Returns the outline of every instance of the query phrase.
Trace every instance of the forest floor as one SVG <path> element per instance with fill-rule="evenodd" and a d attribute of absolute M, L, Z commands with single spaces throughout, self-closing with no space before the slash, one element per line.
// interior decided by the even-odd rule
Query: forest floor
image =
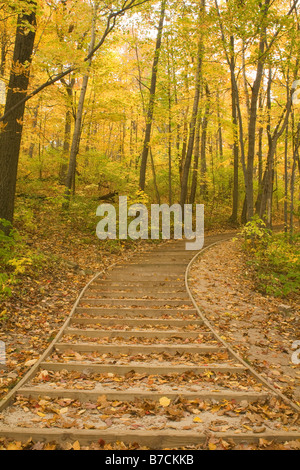
<path fill-rule="evenodd" d="M 293 351 L 292 347 L 295 341 L 300 340 L 300 327 L 299 296 L 294 295 L 284 299 L 263 295 L 258 291 L 255 274 L 247 262 L 247 257 L 241 247 L 241 241 L 236 239 L 225 242 L 209 249 L 195 262 L 191 271 L 190 287 L 201 310 L 217 332 L 233 349 L 241 357 L 274 386 L 278 390 L 300 405 L 300 366 L 293 363 L 292 359 Z"/>
<path fill-rule="evenodd" d="M 200 308 L 221 336 L 247 361 L 276 388 L 296 402 L 300 403 L 300 366 L 292 363 L 292 344 L 299 339 L 299 298 L 283 299 L 265 296 L 259 293 L 256 286 L 254 274 L 248 266 L 246 256 L 242 250 L 240 241 L 236 240 L 222 243 L 209 249 L 196 261 L 191 271 L 190 286 Z M 40 233 L 32 236 L 30 243 L 39 247 L 40 252 L 51 254 L 51 261 L 36 272 L 31 272 L 23 275 L 20 283 L 16 285 L 11 296 L 2 301 L 0 305 L 0 314 L 4 320 L 0 324 L 0 341 L 4 341 L 6 348 L 6 369 L 0 372 L 0 400 L 8 393 L 38 359 L 54 338 L 68 316 L 81 290 L 94 275 L 114 263 L 120 261 L 125 261 L 133 256 L 135 252 L 149 248 L 149 243 L 129 244 L 116 250 L 101 246 L 98 240 L 88 243 L 74 231 L 67 239 L 61 236 L 59 228 L 50 225 L 42 238 Z M 289 309 L 283 308 L 282 304 L 287 305 Z"/>
<path fill-rule="evenodd" d="M 51 218 L 47 227 L 43 230 L 45 219 L 36 219 L 37 226 L 34 232 L 24 232 L 27 244 L 34 253 L 42 253 L 43 260 L 40 267 L 29 267 L 24 274 L 20 275 L 17 283 L 12 286 L 12 294 L 0 302 L 0 340 L 5 343 L 6 368 L 1 370 L 0 364 L 0 400 L 10 391 L 32 366 L 51 343 L 71 312 L 73 306 L 80 293 L 87 283 L 97 274 L 115 263 L 129 259 L 137 252 L 144 250 L 154 245 L 153 242 L 115 244 L 107 242 L 100 242 L 95 236 L 94 240 L 72 225 L 59 223 Z"/>

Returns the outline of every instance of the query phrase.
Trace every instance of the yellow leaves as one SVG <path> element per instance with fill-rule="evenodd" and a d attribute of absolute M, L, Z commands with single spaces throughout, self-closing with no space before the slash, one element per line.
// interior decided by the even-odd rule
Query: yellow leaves
<path fill-rule="evenodd" d="M 23 274 L 25 271 L 27 266 L 32 265 L 32 260 L 29 258 L 24 257 L 24 258 L 17 259 L 13 258 L 7 263 L 15 268 L 15 272 L 14 273 L 15 275 L 19 274 Z"/>
<path fill-rule="evenodd" d="M 201 418 L 197 416 L 197 418 L 196 416 L 193 420 L 194 423 L 202 423 L 203 422 Z"/>
<path fill-rule="evenodd" d="M 60 414 L 63 415 L 61 414 L 66 414 L 69 410 L 69 408 L 67 407 L 62 408 L 60 410 Z"/>
<path fill-rule="evenodd" d="M 161 406 L 166 407 L 168 407 L 170 405 L 171 401 L 171 400 L 166 397 L 162 397 L 159 401 Z"/>
<path fill-rule="evenodd" d="M 77 441 L 79 440 L 75 441 L 72 447 L 73 450 L 79 450 L 81 449 L 79 441 Z"/>
<path fill-rule="evenodd" d="M 212 376 L 214 376 L 214 372 L 210 371 L 205 371 L 203 375 L 209 378 Z"/>
<path fill-rule="evenodd" d="M 22 443 L 20 442 L 13 442 L 8 444 L 6 449 L 9 450 L 14 451 L 18 450 L 22 450 Z"/>
<path fill-rule="evenodd" d="M 52 443 L 46 443 L 43 450 L 46 450 L 51 451 L 56 450 L 56 444 Z"/>
<path fill-rule="evenodd" d="M 217 449 L 217 448 L 216 444 L 215 444 L 211 442 L 209 442 L 208 447 L 208 449 L 212 451 Z"/>
<path fill-rule="evenodd" d="M 5 128 L 7 125 L 8 124 L 1 121 L 0 124 L 0 132 L 2 132 Z"/>

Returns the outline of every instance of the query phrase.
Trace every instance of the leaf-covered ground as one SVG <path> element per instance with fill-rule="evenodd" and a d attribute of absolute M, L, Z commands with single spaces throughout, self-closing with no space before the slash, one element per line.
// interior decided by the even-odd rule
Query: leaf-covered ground
<path fill-rule="evenodd" d="M 221 336 L 277 388 L 295 401 L 299 402 L 300 380 L 300 368 L 291 362 L 292 343 L 299 339 L 299 318 L 297 310 L 298 299 L 284 300 L 291 309 L 288 314 L 280 308 L 283 300 L 263 296 L 256 291 L 253 276 L 248 267 L 239 242 L 227 242 L 209 249 L 196 262 L 191 273 L 190 285 L 201 309 L 216 328 Z M 213 432 L 221 432 L 231 426 L 235 434 L 251 430 L 259 434 L 263 432 L 265 420 L 272 422 L 276 429 L 286 426 L 293 430 L 299 429 L 299 417 L 286 406 L 275 399 L 270 403 L 265 404 L 242 402 L 238 404 L 229 402 L 218 405 L 205 401 L 170 400 L 162 398 L 159 402 L 148 400 L 140 403 L 110 402 L 102 393 L 95 403 L 82 403 L 74 399 L 32 399 L 20 396 L 15 403 L 26 413 L 27 419 L 40 428 L 59 425 L 66 429 L 75 425 L 80 429 L 92 429 L 99 424 L 99 416 L 105 430 L 117 421 L 138 431 L 141 422 L 153 419 L 157 429 L 175 428 L 187 412 L 193 417 L 186 429 L 200 430 L 204 414 L 210 412 L 216 417 L 210 424 L 211 435 L 206 443 L 190 449 L 229 450 L 265 449 L 300 450 L 300 441 L 277 444 L 260 438 L 255 445 L 236 444 L 231 440 L 213 438 Z M 65 320 L 80 291 L 94 273 L 116 261 L 131 256 L 126 250 L 114 254 L 99 251 L 99 247 L 84 246 L 77 243 L 67 251 L 55 243 L 53 247 L 62 261 L 57 264 L 53 263 L 35 275 L 25 276 L 13 295 L 1 304 L 9 313 L 8 320 L 2 324 L 0 339 L 7 343 L 7 370 L 1 375 L 1 389 L 2 397 L 17 382 L 45 349 Z M 159 391 L 171 377 L 125 376 L 122 380 L 112 374 L 103 374 L 95 378 L 81 373 L 60 371 L 50 378 L 60 387 L 83 389 L 95 387 L 95 380 L 102 386 L 115 384 L 116 390 L 122 390 L 140 384 Z M 82 445 L 77 441 L 63 444 L 38 442 L 10 442 L 6 439 L 0 439 L 0 449 L 17 450 L 82 450 L 86 449 L 105 450 L 147 450 L 135 443 L 128 446 L 121 442 L 110 444 L 101 439 L 88 447 Z M 185 380 L 190 388 L 202 382 L 213 388 L 221 386 L 224 380 L 231 390 L 252 388 L 259 391 L 261 386 L 246 374 L 237 378 L 232 374 L 221 374 L 210 377 L 186 376 Z M 72 337 L 70 337 L 70 350 L 58 355 L 55 360 L 63 362 L 72 358 Z M 51 372 L 43 371 L 35 378 L 38 384 L 48 383 Z M 109 356 L 92 355 L 88 359 L 92 361 L 110 360 Z M 185 383 L 178 382 L 178 377 L 174 377 L 173 387 L 179 390 Z M 171 359 L 164 356 L 151 358 L 159 362 Z M 188 363 L 192 360 L 188 355 L 182 358 Z M 138 356 L 135 360 L 144 362 L 146 358 Z M 117 358 L 126 364 L 127 357 Z M 82 359 L 81 354 L 73 359 Z M 242 425 L 235 421 L 238 417 Z M 211 358 L 218 361 L 219 357 Z"/>
<path fill-rule="evenodd" d="M 246 256 L 242 250 L 240 241 L 235 240 L 226 242 L 209 249 L 197 261 L 194 265 L 191 274 L 190 285 L 200 308 L 217 331 L 233 348 L 240 356 L 254 367 L 257 371 L 271 382 L 274 387 L 296 402 L 300 403 L 300 366 L 293 363 L 292 359 L 293 351 L 293 344 L 300 339 L 300 327 L 299 296 L 294 295 L 289 298 L 282 299 L 260 294 L 256 289 L 256 281 L 254 273 L 248 265 Z"/>
<path fill-rule="evenodd" d="M 54 222 L 44 234 L 40 229 L 32 235 L 29 242 L 32 249 L 44 254 L 42 266 L 36 269 L 30 268 L 19 277 L 19 282 L 12 287 L 12 295 L 1 301 L 0 306 L 0 341 L 5 342 L 6 370 L 0 368 L 0 399 L 4 397 L 10 389 L 14 387 L 50 344 L 67 318 L 78 296 L 87 283 L 98 273 L 116 263 L 128 259 L 137 251 L 143 250 L 152 246 L 145 244 L 129 244 L 115 248 L 106 243 L 102 243 L 95 237 L 95 241 L 78 231 L 63 233 L 64 226 L 55 226 Z"/>

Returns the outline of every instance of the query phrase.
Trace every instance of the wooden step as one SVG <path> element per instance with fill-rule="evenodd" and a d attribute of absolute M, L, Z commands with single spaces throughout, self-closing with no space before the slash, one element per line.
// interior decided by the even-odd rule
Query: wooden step
<path fill-rule="evenodd" d="M 220 364 L 198 365 L 194 366 L 180 365 L 167 365 L 169 366 L 162 365 L 158 366 L 149 364 L 141 365 L 127 365 L 105 364 L 100 364 L 72 361 L 68 362 L 41 362 L 40 368 L 44 370 L 59 371 L 63 370 L 80 372 L 85 371 L 92 373 L 101 374 L 112 373 L 115 375 L 124 375 L 131 372 L 135 372 L 136 374 L 159 375 L 177 374 L 181 375 L 187 373 L 201 374 L 206 372 L 235 373 L 243 373 L 248 369 L 242 365 Z"/>
<path fill-rule="evenodd" d="M 143 345 L 113 344 L 105 345 L 101 345 L 90 343 L 79 343 L 73 344 L 60 342 L 55 345 L 55 349 L 58 351 L 66 351 L 70 350 L 76 352 L 96 352 L 100 354 L 124 354 L 131 355 L 156 353 L 154 354 L 164 353 L 172 355 L 188 353 L 194 354 L 222 353 L 226 351 L 226 348 L 220 346 L 208 345 L 170 344 L 172 345 L 165 344 Z"/>
<path fill-rule="evenodd" d="M 66 389 L 57 389 L 41 387 L 23 387 L 19 389 L 18 395 L 35 398 L 45 396 L 52 398 L 66 398 L 78 400 L 82 403 L 89 402 L 96 402 L 99 396 L 104 395 L 108 401 L 113 401 L 132 402 L 136 399 L 141 400 L 159 401 L 161 397 L 166 397 L 171 400 L 175 400 L 180 396 L 187 400 L 200 400 L 207 401 L 216 400 L 222 402 L 223 400 L 239 402 L 245 400 L 249 403 L 264 401 L 271 395 L 267 393 L 263 392 L 226 391 L 215 391 L 217 390 L 193 392 L 186 391 L 158 392 L 153 391 L 149 392 L 143 391 L 122 391 L 110 390 L 106 387 L 96 391 L 90 390 Z"/>
<path fill-rule="evenodd" d="M 152 319 L 154 318 L 146 319 L 148 318 L 142 319 L 131 318 L 121 319 L 104 319 L 100 317 L 96 318 L 84 318 L 74 317 L 70 319 L 70 324 L 87 325 L 97 324 L 105 326 L 123 325 L 134 326 L 152 325 L 153 326 L 158 325 L 179 327 L 193 325 L 199 326 L 203 325 L 203 320 L 170 320 Z"/>
<path fill-rule="evenodd" d="M 184 300 L 153 299 L 118 299 L 114 298 L 104 299 L 98 299 L 82 298 L 80 302 L 80 307 L 82 304 L 97 305 L 108 305 L 129 306 L 133 307 L 134 306 L 145 306 L 149 307 L 160 306 L 169 306 L 176 307 L 192 305 L 190 299 Z"/>
<path fill-rule="evenodd" d="M 168 339 L 172 338 L 189 339 L 195 339 L 199 337 L 199 335 L 203 335 L 207 336 L 212 333 L 197 331 L 199 332 L 192 332 L 173 330 L 166 331 L 156 330 L 125 330 L 127 331 L 119 330 L 101 330 L 85 329 L 87 330 L 72 328 L 67 328 L 64 333 L 65 335 L 78 336 L 82 336 L 94 338 L 117 338 L 115 337 L 130 338 L 134 337 L 137 338 L 147 338 Z"/>
<path fill-rule="evenodd" d="M 120 292 L 112 291 L 104 292 L 100 290 L 92 290 L 88 289 L 85 294 L 89 299 L 89 296 L 97 296 L 97 300 L 108 299 L 143 299 L 147 296 L 146 300 L 164 299 L 169 300 L 182 300 L 186 299 L 190 303 L 190 299 L 187 292 L 183 293 L 174 293 L 154 292 L 156 291 L 150 292 L 141 291 L 127 292 Z M 81 298 L 85 301 L 85 296 Z"/>
<path fill-rule="evenodd" d="M 94 442 L 97 443 L 101 439 L 106 443 L 110 443 L 123 442 L 126 446 L 138 441 L 139 445 L 153 449 L 179 448 L 207 443 L 208 438 L 207 433 L 200 433 L 195 431 L 157 430 L 143 431 L 145 430 L 132 431 L 128 429 L 123 431 L 88 429 L 82 430 L 71 428 L 72 429 L 50 428 L 14 428 L 6 426 L 0 428 L 0 437 L 17 441 L 26 442 L 30 439 L 34 442 L 71 442 L 72 444 L 77 441 L 83 446 L 88 445 Z M 274 443 L 293 441 L 300 439 L 300 432 L 295 432 L 269 431 L 261 433 L 256 433 L 248 432 L 237 434 L 233 432 L 215 432 L 213 435 L 214 439 L 230 440 L 236 444 L 242 443 L 249 444 L 259 443 L 260 439 Z"/>
<path fill-rule="evenodd" d="M 127 286 L 136 287 L 148 287 L 152 288 L 159 287 L 176 288 L 179 286 L 185 289 L 184 281 L 180 280 L 154 280 L 156 279 L 150 280 L 144 280 L 140 278 L 135 280 L 124 279 L 123 281 L 117 280 L 106 279 L 99 277 L 89 286 L 91 287 L 95 286 L 96 289 L 99 286 L 121 286 L 126 288 Z"/>
<path fill-rule="evenodd" d="M 168 293 L 172 294 L 179 293 L 188 295 L 185 286 L 168 287 L 160 286 L 147 286 L 149 285 L 141 286 L 137 286 L 133 284 L 126 286 L 122 285 L 122 284 L 114 286 L 108 285 L 104 285 L 92 284 L 89 286 L 89 290 L 94 291 L 105 294 L 110 293 L 116 292 L 121 293 L 143 293 L 143 295 L 147 295 L 149 293 L 162 293 L 166 294 Z"/>
<path fill-rule="evenodd" d="M 147 309 L 143 308 L 118 308 L 114 307 L 110 308 L 92 307 L 76 307 L 75 313 L 79 314 L 98 315 L 96 316 L 109 315 L 123 315 L 128 317 L 133 316 L 142 315 L 146 317 L 154 317 L 160 319 L 164 315 L 176 316 L 177 314 L 188 315 L 197 315 L 197 310 L 192 308 L 188 309 L 174 309 L 170 308 L 160 309 L 161 308 L 156 309 L 150 308 Z"/>

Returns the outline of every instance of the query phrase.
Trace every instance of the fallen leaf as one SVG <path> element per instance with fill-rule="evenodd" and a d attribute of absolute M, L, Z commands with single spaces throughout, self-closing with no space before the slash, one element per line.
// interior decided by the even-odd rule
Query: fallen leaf
<path fill-rule="evenodd" d="M 166 397 L 162 397 L 159 401 L 161 406 L 166 407 L 168 407 L 170 405 L 171 401 L 171 400 Z"/>
<path fill-rule="evenodd" d="M 201 418 L 200 417 L 196 417 L 192 420 L 196 423 L 202 423 L 203 422 Z"/>
<path fill-rule="evenodd" d="M 79 441 L 77 441 L 73 444 L 72 449 L 75 450 L 80 450 L 81 446 L 80 448 L 80 445 Z"/>

